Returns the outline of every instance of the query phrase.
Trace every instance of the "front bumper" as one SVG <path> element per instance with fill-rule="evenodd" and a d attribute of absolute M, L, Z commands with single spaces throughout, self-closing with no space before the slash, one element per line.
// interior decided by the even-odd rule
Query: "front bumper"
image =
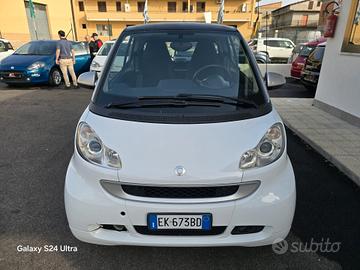
<path fill-rule="evenodd" d="M 43 83 L 48 82 L 49 78 L 49 71 L 44 69 L 39 69 L 41 70 L 35 70 L 31 71 L 25 70 L 8 70 L 0 71 L 0 81 L 5 83 L 14 84 L 24 84 L 39 83 Z"/>
<path fill-rule="evenodd" d="M 279 160 L 268 166 L 258 169 L 252 169 L 245 172 L 242 181 L 260 180 L 261 184 L 255 193 L 245 198 L 231 201 L 204 203 L 168 203 L 142 202 L 123 199 L 112 196 L 101 187 L 100 180 L 105 177 L 109 180 L 117 180 L 117 175 L 112 171 L 87 163 L 75 152 L 68 167 L 65 186 L 65 207 L 70 228 L 75 237 L 82 241 L 96 244 L 109 245 L 173 246 L 258 246 L 271 244 L 279 238 L 285 238 L 290 230 L 295 208 L 295 181 L 292 167 L 287 155 L 283 155 Z M 226 226 L 225 232 L 217 235 L 201 236 L 171 236 L 147 235 L 137 232 L 134 226 L 147 226 L 147 213 L 211 213 L 213 218 L 213 226 Z M 235 226 L 260 226 L 265 226 L 261 232 L 238 235 L 230 234 Z M 127 230 L 122 232 L 100 228 L 96 229 L 99 224 L 120 224 L 126 226 Z"/>

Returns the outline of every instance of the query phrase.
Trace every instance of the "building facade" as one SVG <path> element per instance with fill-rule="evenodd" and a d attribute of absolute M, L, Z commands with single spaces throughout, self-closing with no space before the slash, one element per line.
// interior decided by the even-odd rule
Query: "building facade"
<path fill-rule="evenodd" d="M 131 25 L 141 24 L 144 22 L 143 13 L 145 2 L 144 0 L 80 0 L 73 0 L 75 24 L 78 39 L 82 39 L 85 35 L 97 32 L 103 40 L 117 38 L 124 28 Z M 216 23 L 218 11 L 221 2 L 220 0 L 148 0 L 148 15 L 150 19 L 150 23 L 157 22 L 209 22 Z M 243 35 L 246 39 L 250 39 L 255 19 L 255 14 L 256 0 L 225 0 L 224 24 L 236 27 Z"/>
<path fill-rule="evenodd" d="M 278 9 L 282 6 L 282 2 L 280 1 L 278 2 L 276 2 L 268 4 L 261 5 L 257 7 L 256 7 L 255 11 L 259 18 L 258 21 L 258 32 L 263 32 L 267 30 L 269 30 L 270 26 L 272 23 L 272 19 L 271 12 L 274 10 Z"/>
<path fill-rule="evenodd" d="M 323 60 L 319 81 L 314 101 L 314 105 L 335 115 L 343 119 L 348 121 L 352 124 L 360 127 L 360 107 L 359 103 L 360 99 L 360 16 L 360 0 L 346 0 L 341 3 L 338 16 L 338 20 L 335 33 L 333 38 L 328 38 Z"/>
<path fill-rule="evenodd" d="M 285 6 L 272 11 L 272 23 L 270 29 L 271 34 L 277 32 L 279 37 L 289 38 L 295 43 L 300 43 L 305 42 L 316 39 L 321 36 L 321 32 L 317 29 L 319 20 L 321 5 L 322 7 L 322 1 L 305 0 L 291 4 Z"/>
<path fill-rule="evenodd" d="M 20 0 L 14 0 L 10 1 L 1 1 L 0 6 L 0 36 L 10 40 L 13 46 L 17 47 L 26 42 L 32 39 L 58 39 L 57 31 L 61 29 L 65 31 L 70 39 L 75 38 L 71 30 L 73 27 L 73 19 L 71 10 L 71 1 L 67 0 L 35 0 L 33 1 L 35 9 L 35 18 L 30 17 L 29 5 L 28 1 Z"/>

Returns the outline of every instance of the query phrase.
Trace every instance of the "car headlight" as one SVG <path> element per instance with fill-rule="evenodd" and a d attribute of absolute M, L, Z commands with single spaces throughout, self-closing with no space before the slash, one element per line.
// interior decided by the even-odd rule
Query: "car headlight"
<path fill-rule="evenodd" d="M 240 169 L 246 169 L 256 167 L 262 167 L 272 163 L 278 159 L 282 154 L 284 150 L 285 146 L 285 141 L 284 128 L 281 123 L 274 123 L 267 131 L 256 147 L 247 151 L 241 156 L 240 163 Z"/>
<path fill-rule="evenodd" d="M 45 67 L 45 63 L 43 62 L 38 61 L 36 62 L 35 62 L 28 67 L 27 69 L 30 70 L 34 70 L 39 69 Z"/>
<path fill-rule="evenodd" d="M 104 145 L 102 141 L 92 128 L 88 124 L 84 122 L 80 122 L 77 128 L 76 135 L 76 147 L 80 155 L 86 160 L 92 163 L 106 167 L 111 168 L 121 168 L 122 166 L 119 154 L 115 151 Z"/>
<path fill-rule="evenodd" d="M 96 68 L 102 67 L 101 66 L 98 62 L 94 61 L 92 61 L 91 66 L 91 67 Z"/>

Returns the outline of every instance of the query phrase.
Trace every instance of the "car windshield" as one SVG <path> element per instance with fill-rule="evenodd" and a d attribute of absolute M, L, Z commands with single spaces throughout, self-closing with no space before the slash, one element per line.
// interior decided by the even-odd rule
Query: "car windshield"
<path fill-rule="evenodd" d="M 94 103 L 99 106 L 134 101 L 145 98 L 171 98 L 187 96 L 217 97 L 238 99 L 257 106 L 263 105 L 268 102 L 267 93 L 259 87 L 258 83 L 243 47 L 244 43 L 240 40 L 240 36 L 234 32 L 198 32 L 180 31 L 174 31 L 145 33 L 143 32 L 126 35 L 121 39 L 112 57 L 103 80 L 94 97 Z M 220 113 L 244 111 L 255 108 L 251 106 L 208 106 L 204 105 L 200 108 L 195 105 L 172 108 L 157 108 L 157 113 L 172 112 L 187 114 L 206 113 L 211 111 Z M 126 112 L 143 111 L 156 110 L 152 108 L 137 108 Z"/>
<path fill-rule="evenodd" d="M 315 46 L 310 46 L 307 45 L 303 46 L 303 47 L 300 52 L 299 55 L 304 57 L 308 57 L 310 53 L 314 50 Z"/>
<path fill-rule="evenodd" d="M 15 51 L 15 54 L 24 55 L 48 55 L 55 54 L 56 47 L 56 43 L 54 42 L 38 41 L 34 41 L 36 42 L 30 42 L 20 47 L 20 48 Z"/>
<path fill-rule="evenodd" d="M 115 43 L 104 43 L 103 45 L 98 52 L 97 55 L 102 56 L 107 56 L 109 53 L 111 49 L 114 44 Z"/>

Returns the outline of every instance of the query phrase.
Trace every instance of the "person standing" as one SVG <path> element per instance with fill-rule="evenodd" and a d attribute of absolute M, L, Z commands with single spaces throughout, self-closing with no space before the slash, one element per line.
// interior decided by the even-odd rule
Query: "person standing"
<path fill-rule="evenodd" d="M 97 33 L 93 33 L 92 36 L 95 42 L 97 47 L 97 51 L 100 49 L 103 44 L 103 41 L 102 43 L 101 39 L 98 38 L 98 34 Z"/>
<path fill-rule="evenodd" d="M 94 58 L 96 54 L 96 53 L 98 50 L 98 48 L 93 37 L 92 36 L 90 37 L 89 35 L 89 49 L 91 57 L 92 58 Z"/>
<path fill-rule="evenodd" d="M 66 88 L 70 88 L 70 83 L 68 75 L 68 71 L 70 73 L 74 87 L 75 88 L 79 88 L 77 82 L 77 80 L 76 75 L 74 70 L 75 60 L 75 55 L 74 50 L 72 46 L 72 43 L 65 38 L 65 33 L 63 30 L 59 30 L 61 31 L 58 31 L 59 39 L 61 39 L 57 42 L 56 53 L 56 64 L 58 64 L 59 65 L 62 72 L 65 83 Z"/>

